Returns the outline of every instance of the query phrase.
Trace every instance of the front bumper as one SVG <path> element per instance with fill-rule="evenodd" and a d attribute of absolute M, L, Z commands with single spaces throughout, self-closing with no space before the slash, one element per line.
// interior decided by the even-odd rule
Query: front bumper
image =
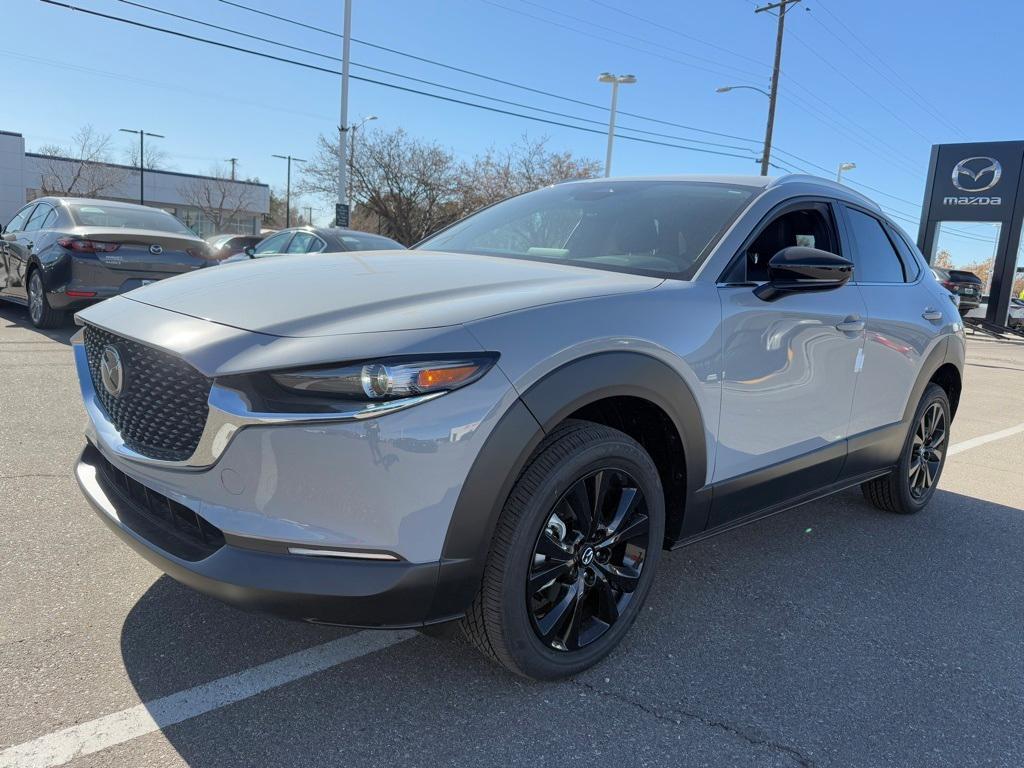
<path fill-rule="evenodd" d="M 179 582 L 243 609 L 264 611 L 299 620 L 358 627 L 413 627 L 455 619 L 464 607 L 449 605 L 446 597 L 469 570 L 465 561 L 430 562 L 425 563 L 366 561 L 298 555 L 261 550 L 253 543 L 230 535 L 209 545 L 213 552 L 177 550 L 181 556 L 170 553 L 153 542 L 170 540 L 160 533 L 168 527 L 152 520 L 145 510 L 116 484 L 103 468 L 108 464 L 96 447 L 88 443 L 74 469 L 81 490 L 106 525 L 144 558 Z"/>

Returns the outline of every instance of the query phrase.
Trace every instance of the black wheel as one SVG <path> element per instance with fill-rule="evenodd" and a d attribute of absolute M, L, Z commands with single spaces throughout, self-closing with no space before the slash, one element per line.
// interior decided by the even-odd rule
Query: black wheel
<path fill-rule="evenodd" d="M 38 269 L 33 269 L 29 275 L 27 291 L 29 318 L 34 326 L 41 329 L 53 328 L 58 326 L 64 321 L 64 313 L 51 307 Z"/>
<path fill-rule="evenodd" d="M 935 384 L 929 384 L 916 411 L 899 463 L 890 475 L 861 484 L 865 497 L 879 509 L 904 514 L 916 513 L 925 507 L 934 493 L 943 468 L 948 446 L 951 416 L 948 398 L 944 390 Z"/>
<path fill-rule="evenodd" d="M 649 456 L 637 442 L 615 429 L 576 420 L 556 429 L 539 447 L 513 489 L 499 519 L 480 591 L 462 624 L 465 634 L 482 652 L 519 674 L 542 680 L 575 674 L 599 661 L 618 644 L 638 614 L 652 582 L 664 534 L 664 499 L 657 469 Z"/>

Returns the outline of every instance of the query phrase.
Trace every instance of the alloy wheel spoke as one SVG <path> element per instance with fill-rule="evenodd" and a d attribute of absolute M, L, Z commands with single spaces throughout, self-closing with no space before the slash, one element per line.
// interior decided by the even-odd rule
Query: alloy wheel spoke
<path fill-rule="evenodd" d="M 588 491 L 586 482 L 580 480 L 573 485 L 566 496 L 566 501 L 572 513 L 577 529 L 585 539 L 589 536 L 593 526 L 593 505 Z"/>
<path fill-rule="evenodd" d="M 630 523 L 598 544 L 599 548 L 609 548 L 647 534 L 649 529 L 649 519 L 647 515 L 636 515 Z"/>
<path fill-rule="evenodd" d="M 570 573 L 572 565 L 571 561 L 559 561 L 547 560 L 540 568 L 535 570 L 530 573 L 528 584 L 529 594 L 534 594 L 550 583 Z"/>
<path fill-rule="evenodd" d="M 640 576 L 640 572 L 632 567 L 624 565 L 617 566 L 610 563 L 599 563 L 598 567 L 611 584 L 617 587 L 624 592 L 633 592 L 636 588 L 638 584 Z"/>
<path fill-rule="evenodd" d="M 637 488 L 623 488 L 613 517 L 607 527 L 607 533 L 611 535 L 617 532 L 623 523 L 636 508 L 642 497 Z"/>
<path fill-rule="evenodd" d="M 571 553 L 562 545 L 552 537 L 549 531 L 545 530 L 540 536 L 534 553 L 542 555 L 549 560 L 554 560 L 560 562 L 568 562 L 572 557 Z"/>
<path fill-rule="evenodd" d="M 580 633 L 583 621 L 585 597 L 585 590 L 582 573 L 579 578 L 576 599 L 571 608 L 570 615 L 562 641 L 563 646 L 568 650 L 577 650 L 580 646 Z"/>
<path fill-rule="evenodd" d="M 566 621 L 572 617 L 575 607 L 581 596 L 582 579 L 575 582 L 567 588 L 564 594 L 545 616 L 536 622 L 542 642 L 549 643 L 556 637 L 560 635 Z"/>
<path fill-rule="evenodd" d="M 596 617 L 609 625 L 613 624 L 619 617 L 618 602 L 611 584 L 603 572 L 596 571 L 597 580 L 594 587 L 597 598 L 597 604 Z"/>

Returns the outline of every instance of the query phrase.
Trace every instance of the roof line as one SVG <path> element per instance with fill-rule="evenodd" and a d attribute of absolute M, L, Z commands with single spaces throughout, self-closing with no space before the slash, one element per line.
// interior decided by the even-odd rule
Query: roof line
<path fill-rule="evenodd" d="M 229 179 L 224 179 L 207 175 L 186 173 L 161 169 L 145 168 L 146 172 L 152 174 L 159 174 L 207 180 L 228 181 L 232 183 L 269 188 L 269 184 L 247 180 Z M 139 170 L 137 166 L 77 159 L 60 156 L 26 152 L 24 156 L 42 159 L 56 160 L 87 165 L 103 166 L 122 169 L 135 172 Z"/>

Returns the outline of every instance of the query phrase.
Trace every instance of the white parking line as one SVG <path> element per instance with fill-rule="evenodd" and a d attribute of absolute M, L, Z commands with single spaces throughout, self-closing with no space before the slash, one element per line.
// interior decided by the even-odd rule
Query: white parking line
<path fill-rule="evenodd" d="M 1006 438 L 1024 432 L 1024 423 L 1006 429 L 972 438 L 952 445 L 947 453 L 950 456 L 978 447 L 987 443 Z"/>
<path fill-rule="evenodd" d="M 416 636 L 414 631 L 363 631 L 298 652 L 207 683 L 43 736 L 0 752 L 0 768 L 45 768 L 64 764 L 79 756 L 91 754 L 256 695 L 260 693 L 402 642 Z"/>

